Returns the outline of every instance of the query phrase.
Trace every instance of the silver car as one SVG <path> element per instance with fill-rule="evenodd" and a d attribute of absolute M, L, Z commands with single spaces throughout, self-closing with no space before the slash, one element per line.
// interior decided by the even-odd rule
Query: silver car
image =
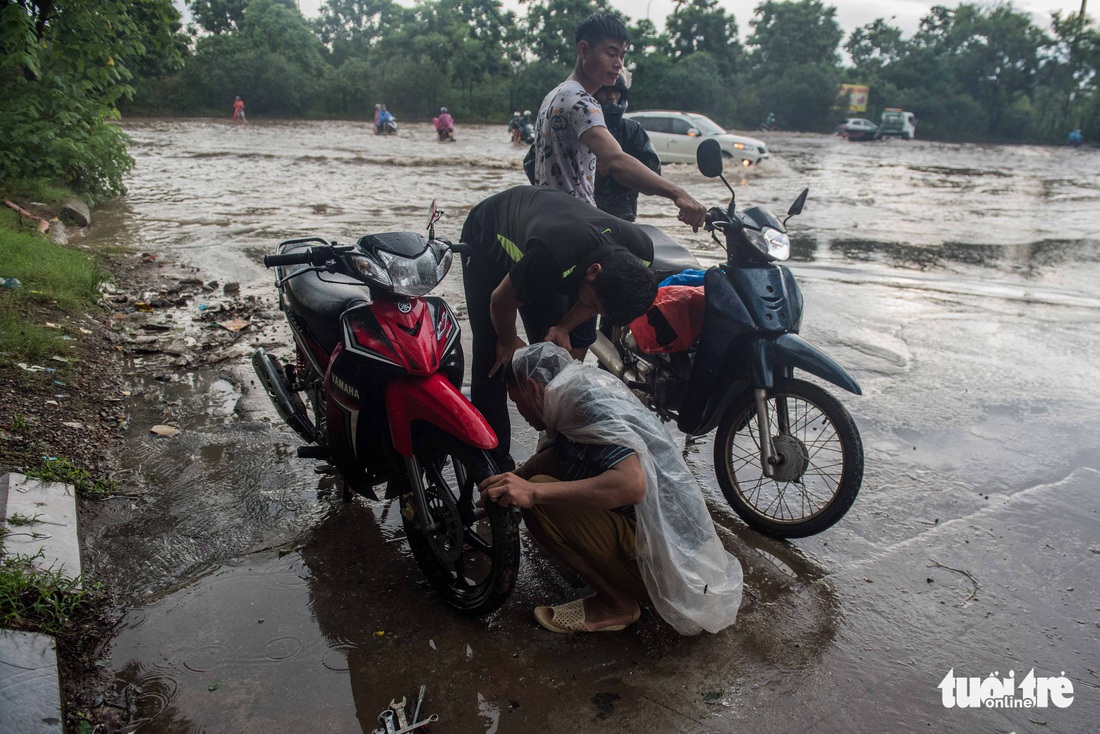
<path fill-rule="evenodd" d="M 624 118 L 635 120 L 645 128 L 662 163 L 694 163 L 696 159 L 696 150 L 703 139 L 714 138 L 720 143 L 724 157 L 730 160 L 738 160 L 744 165 L 752 165 L 769 156 L 766 144 L 758 139 L 729 133 L 706 116 L 695 113 L 658 110 L 625 113 Z"/>

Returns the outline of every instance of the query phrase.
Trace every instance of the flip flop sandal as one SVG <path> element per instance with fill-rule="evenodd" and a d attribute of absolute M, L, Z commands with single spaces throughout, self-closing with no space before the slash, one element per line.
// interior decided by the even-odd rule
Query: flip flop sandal
<path fill-rule="evenodd" d="M 586 626 L 583 599 L 577 599 L 568 603 L 557 606 L 540 606 L 535 608 L 534 615 L 537 622 L 545 628 L 553 632 L 565 634 L 577 632 L 589 633 L 594 632 L 612 632 L 624 630 L 627 625 L 613 625 L 594 630 L 590 629 Z"/>

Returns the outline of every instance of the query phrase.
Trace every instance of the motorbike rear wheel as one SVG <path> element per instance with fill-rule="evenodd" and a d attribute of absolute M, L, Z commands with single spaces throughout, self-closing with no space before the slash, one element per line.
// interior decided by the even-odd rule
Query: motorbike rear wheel
<path fill-rule="evenodd" d="M 413 556 L 433 587 L 448 605 L 459 612 L 475 615 L 488 614 L 501 606 L 510 593 L 517 577 L 519 561 L 519 513 L 491 503 L 483 510 L 474 506 L 479 496 L 476 483 L 499 472 L 488 453 L 477 449 L 442 431 L 430 429 L 422 432 L 417 438 L 414 450 L 422 470 L 429 512 L 439 528 L 431 533 L 424 533 L 411 491 L 401 495 L 400 505 L 404 528 Z"/>
<path fill-rule="evenodd" d="M 774 477 L 765 476 L 761 464 L 759 425 L 753 393 L 747 393 L 732 404 L 720 420 L 714 446 L 715 471 L 724 496 L 741 518 L 751 527 L 766 534 L 792 538 L 809 536 L 829 528 L 843 517 L 853 504 L 862 482 L 864 458 L 860 435 L 852 418 L 840 402 L 822 388 L 802 380 L 790 379 L 768 391 L 766 397 L 769 404 L 769 431 L 778 461 L 773 467 Z"/>

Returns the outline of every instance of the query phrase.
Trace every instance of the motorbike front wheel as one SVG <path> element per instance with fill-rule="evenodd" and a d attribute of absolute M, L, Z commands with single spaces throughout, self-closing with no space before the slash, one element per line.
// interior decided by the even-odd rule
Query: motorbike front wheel
<path fill-rule="evenodd" d="M 754 396 L 750 391 L 733 403 L 720 420 L 714 446 L 714 460 L 717 479 L 725 497 L 744 521 L 756 530 L 773 535 L 792 538 L 809 536 L 829 528 L 844 516 L 854 502 L 862 482 L 864 459 L 860 434 L 848 411 L 830 394 L 818 386 L 801 380 L 791 379 L 767 391 L 770 436 L 776 461 L 771 477 L 762 471 L 760 429 Z"/>
<path fill-rule="evenodd" d="M 511 591 L 519 571 L 519 513 L 491 503 L 484 509 L 474 507 L 478 497 L 477 482 L 499 472 L 489 455 L 440 430 L 430 429 L 419 435 L 414 449 L 422 471 L 428 510 L 438 527 L 432 532 L 424 532 L 411 491 L 401 495 L 401 511 L 405 532 L 414 557 L 431 584 L 449 606 L 460 612 L 476 615 L 488 614 L 501 606 Z"/>

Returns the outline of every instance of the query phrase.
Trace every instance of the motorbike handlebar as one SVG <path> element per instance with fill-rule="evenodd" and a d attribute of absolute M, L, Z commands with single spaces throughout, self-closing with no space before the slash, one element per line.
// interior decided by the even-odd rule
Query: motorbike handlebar
<path fill-rule="evenodd" d="M 313 248 L 296 252 L 283 254 L 265 255 L 263 261 L 265 267 L 270 268 L 281 266 L 300 264 L 311 264 L 313 259 Z"/>
<path fill-rule="evenodd" d="M 708 232 L 714 229 L 716 224 L 721 225 L 729 222 L 729 217 L 726 212 L 719 208 L 715 207 L 708 210 L 705 217 L 705 228 Z"/>
<path fill-rule="evenodd" d="M 330 245 L 317 246 L 295 252 L 270 255 L 264 256 L 264 265 L 269 268 L 288 265 L 301 264 L 321 266 L 333 259 L 335 255 L 353 250 L 355 246 L 347 245 L 338 245 L 334 242 Z"/>

